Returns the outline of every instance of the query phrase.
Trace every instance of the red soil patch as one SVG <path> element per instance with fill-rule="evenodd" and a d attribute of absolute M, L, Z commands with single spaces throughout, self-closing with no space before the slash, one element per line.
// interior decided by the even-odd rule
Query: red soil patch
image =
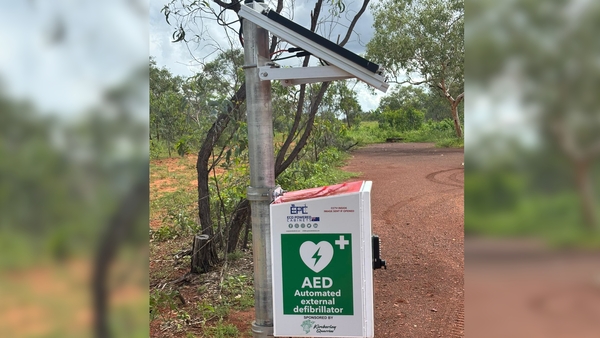
<path fill-rule="evenodd" d="M 154 220 L 150 220 L 150 228 L 152 229 L 156 229 L 160 227 L 162 223 L 160 219 L 152 219 Z"/>
<path fill-rule="evenodd" d="M 254 308 L 251 308 L 245 311 L 232 311 L 229 315 L 227 319 L 230 323 L 236 326 L 240 334 L 243 335 L 248 332 L 251 328 L 251 324 L 254 319 L 255 314 L 254 313 Z"/>
<path fill-rule="evenodd" d="M 155 195 L 159 196 L 165 193 L 171 192 L 175 192 L 177 190 L 177 186 L 171 186 L 176 183 L 176 181 L 172 179 L 167 178 L 165 179 L 153 180 L 150 184 L 150 189 Z"/>

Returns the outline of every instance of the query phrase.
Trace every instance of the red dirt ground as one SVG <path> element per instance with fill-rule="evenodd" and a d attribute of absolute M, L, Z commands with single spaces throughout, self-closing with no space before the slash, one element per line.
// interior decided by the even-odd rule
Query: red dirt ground
<path fill-rule="evenodd" d="M 468 265 L 465 274 L 468 291 L 466 299 L 467 307 L 466 315 L 468 319 L 466 331 L 468 337 L 482 337 L 497 338 L 501 337 L 524 338 L 593 338 L 600 336 L 600 251 L 551 251 L 538 241 L 528 240 L 467 238 L 465 256 Z"/>
<path fill-rule="evenodd" d="M 382 258 L 387 261 L 387 270 L 374 270 L 375 337 L 464 337 L 464 209 L 463 205 L 464 159 L 463 149 L 438 149 L 431 144 L 399 143 L 373 145 L 353 151 L 352 158 L 345 170 L 362 173 L 359 179 L 374 181 L 371 196 L 373 233 L 380 236 L 382 247 Z"/>

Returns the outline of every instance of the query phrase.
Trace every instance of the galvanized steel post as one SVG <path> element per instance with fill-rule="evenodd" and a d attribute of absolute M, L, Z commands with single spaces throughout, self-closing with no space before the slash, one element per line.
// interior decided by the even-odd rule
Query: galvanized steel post
<path fill-rule="evenodd" d="M 251 213 L 254 265 L 255 309 L 255 320 L 252 324 L 252 331 L 255 338 L 273 337 L 272 281 L 271 268 L 270 219 L 270 204 L 275 183 L 273 137 L 271 98 L 271 86 L 270 81 L 260 81 L 258 66 L 263 66 L 270 61 L 268 31 L 245 19 L 243 25 L 245 74 L 246 84 L 246 92 L 250 172 L 250 185 L 247 196 L 251 207 Z M 244 0 L 248 6 L 256 6 L 253 0 Z"/>

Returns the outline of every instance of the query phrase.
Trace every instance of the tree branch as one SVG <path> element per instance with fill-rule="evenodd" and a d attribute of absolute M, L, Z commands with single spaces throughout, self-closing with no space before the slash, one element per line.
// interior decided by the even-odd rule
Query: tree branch
<path fill-rule="evenodd" d="M 302 84 L 300 90 L 300 94 L 295 115 L 293 124 L 291 129 L 284 143 L 280 149 L 275 162 L 275 168 L 279 168 L 283 162 L 288 149 L 296 134 L 296 132 L 300 123 L 303 110 L 304 101 L 305 101 L 306 84 Z"/>
<path fill-rule="evenodd" d="M 345 38 L 339 43 L 340 46 L 344 46 L 348 41 L 351 35 L 358 20 L 362 15 L 365 11 L 370 1 L 371 0 L 364 0 L 361 8 L 354 17 L 349 27 L 348 28 Z"/>
<path fill-rule="evenodd" d="M 229 3 L 224 2 L 220 0 L 214 0 L 212 1 L 221 7 L 222 7 L 225 9 L 233 10 L 234 12 L 238 13 L 241 7 L 241 1 L 242 0 Z"/>
<path fill-rule="evenodd" d="M 460 94 L 459 94 L 456 99 L 455 101 L 457 105 L 463 100 L 464 96 L 464 92 Z"/>
<path fill-rule="evenodd" d="M 280 166 L 276 168 L 275 177 L 276 177 L 289 167 L 294 160 L 306 144 L 311 133 L 314 122 L 315 117 L 322 99 L 330 83 L 331 82 L 323 82 L 321 87 L 317 95 L 311 101 L 311 109 L 309 114 L 309 118 L 306 124 L 306 127 L 302 136 L 292 151 L 290 155 Z"/>

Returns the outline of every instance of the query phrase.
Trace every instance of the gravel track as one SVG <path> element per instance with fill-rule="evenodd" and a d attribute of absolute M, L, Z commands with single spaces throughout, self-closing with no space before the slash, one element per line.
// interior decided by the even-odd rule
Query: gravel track
<path fill-rule="evenodd" d="M 439 149 L 428 143 L 391 143 L 372 145 L 353 151 L 353 156 L 345 170 L 362 173 L 359 179 L 374 181 L 371 197 L 373 233 L 380 236 L 382 245 L 382 258 L 387 261 L 387 270 L 374 271 L 375 297 L 375 337 L 464 337 L 464 331 L 464 195 L 463 186 L 464 182 L 463 149 Z"/>

